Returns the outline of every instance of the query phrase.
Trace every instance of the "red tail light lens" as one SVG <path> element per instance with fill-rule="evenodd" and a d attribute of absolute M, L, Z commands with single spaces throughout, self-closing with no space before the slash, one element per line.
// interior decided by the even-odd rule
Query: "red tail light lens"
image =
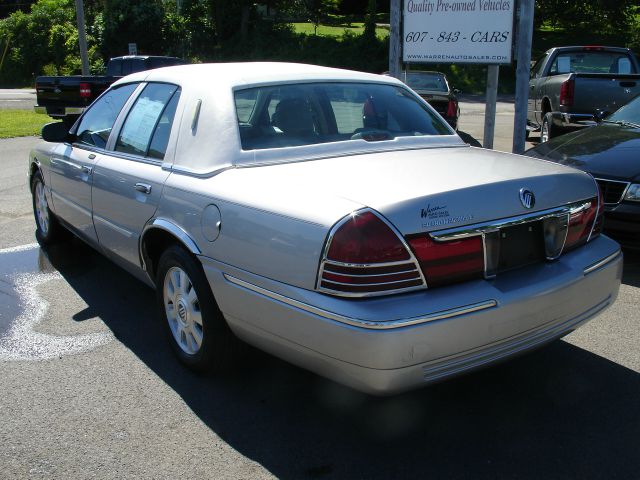
<path fill-rule="evenodd" d="M 575 83 L 573 79 L 570 79 L 565 81 L 561 84 L 559 98 L 559 102 L 561 106 L 566 106 L 568 107 L 573 106 L 574 100 Z"/>
<path fill-rule="evenodd" d="M 346 218 L 337 225 L 325 248 L 325 254 L 321 264 L 318 282 L 319 289 L 328 293 L 357 296 L 388 293 L 423 287 L 424 282 L 416 261 L 401 239 L 383 219 L 370 210 L 364 210 Z"/>
<path fill-rule="evenodd" d="M 472 279 L 482 278 L 484 270 L 484 254 L 481 236 L 477 236 L 464 239 L 442 242 L 435 242 L 428 234 L 409 238 L 409 243 L 415 254 L 429 287 L 450 284 Z"/>
<path fill-rule="evenodd" d="M 83 98 L 87 98 L 91 97 L 91 85 L 88 83 L 82 82 L 79 87 L 80 97 Z"/>
<path fill-rule="evenodd" d="M 457 103 L 455 100 L 451 99 L 448 103 L 447 114 L 446 112 L 447 117 L 455 117 L 457 114 Z"/>
<path fill-rule="evenodd" d="M 584 206 L 575 212 L 570 214 L 569 218 L 567 234 L 564 251 L 568 251 L 584 244 L 588 241 L 594 227 L 594 223 L 598 212 L 598 198 L 593 198 L 592 200 L 585 202 Z"/>

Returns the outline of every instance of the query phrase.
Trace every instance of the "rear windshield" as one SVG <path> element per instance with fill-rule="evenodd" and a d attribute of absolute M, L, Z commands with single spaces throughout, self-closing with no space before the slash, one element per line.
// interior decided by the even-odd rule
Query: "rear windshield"
<path fill-rule="evenodd" d="M 551 66 L 550 75 L 569 73 L 600 73 L 623 74 L 636 73 L 628 55 L 625 53 L 621 53 L 598 51 L 576 51 L 574 52 L 565 52 L 558 55 Z"/>
<path fill-rule="evenodd" d="M 349 83 L 311 83 L 306 84 L 267 86 L 235 91 L 235 102 L 243 150 L 252 150 L 296 146 L 352 140 L 383 141 L 405 136 L 440 135 L 452 135 L 451 130 L 426 106 L 405 89 L 390 85 Z"/>
<path fill-rule="evenodd" d="M 413 89 L 419 89 L 443 92 L 448 92 L 448 87 L 444 75 L 438 73 L 414 72 L 412 73 L 407 73 L 405 83 Z"/>

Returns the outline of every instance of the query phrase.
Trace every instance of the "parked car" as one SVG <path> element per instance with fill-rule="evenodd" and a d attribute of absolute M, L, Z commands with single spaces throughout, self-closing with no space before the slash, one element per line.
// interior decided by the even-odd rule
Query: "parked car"
<path fill-rule="evenodd" d="M 70 127 L 82 112 L 115 81 L 124 76 L 140 71 L 188 63 L 179 58 L 162 56 L 124 56 L 110 59 L 107 65 L 106 76 L 40 76 L 36 78 L 36 92 L 37 104 L 34 108 L 37 113 L 47 114 L 53 118 L 59 118 L 64 119 Z"/>
<path fill-rule="evenodd" d="M 457 97 L 460 91 L 450 86 L 450 85 L 444 73 L 433 71 L 405 71 L 402 75 L 403 81 L 426 101 L 456 130 L 460 113 L 459 103 Z"/>
<path fill-rule="evenodd" d="M 534 66 L 531 72 L 528 114 L 527 135 L 531 131 L 540 131 L 540 140 L 543 142 L 569 131 L 595 125 L 594 114 L 598 111 L 615 111 L 640 93 L 640 67 L 634 53 L 626 48 L 597 46 L 552 47 Z"/>
<path fill-rule="evenodd" d="M 539 160 L 467 146 L 442 119 L 405 84 L 390 77 L 305 65 L 270 63 L 186 65 L 137 73 L 117 82 L 82 115 L 70 131 L 61 123 L 48 124 L 42 131 L 44 141 L 29 154 L 29 171 L 38 238 L 45 243 L 54 241 L 64 226 L 155 289 L 172 349 L 185 364 L 196 369 L 216 369 L 233 362 L 234 336 L 286 360 L 367 393 L 388 394 L 414 388 L 502 360 L 561 337 L 597 315 L 615 301 L 621 280 L 622 258 L 618 243 L 600 234 L 601 208 L 596 182 L 585 172 Z"/>
<path fill-rule="evenodd" d="M 530 149 L 525 154 L 534 157 L 541 158 L 584 170 L 595 177 L 603 193 L 605 218 L 604 227 L 606 233 L 630 249 L 640 249 L 640 97 L 638 97 L 602 121 L 598 126 L 572 133 Z"/>

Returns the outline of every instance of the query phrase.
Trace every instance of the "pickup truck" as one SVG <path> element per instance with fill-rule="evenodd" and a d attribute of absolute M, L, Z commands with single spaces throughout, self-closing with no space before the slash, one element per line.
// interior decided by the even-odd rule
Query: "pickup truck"
<path fill-rule="evenodd" d="M 123 56 L 110 59 L 104 76 L 39 76 L 36 80 L 37 105 L 33 109 L 38 113 L 45 113 L 54 118 L 60 118 L 71 125 L 85 109 L 116 80 L 132 73 L 168 66 L 187 64 L 184 60 L 175 57 L 157 56 Z"/>
<path fill-rule="evenodd" d="M 640 93 L 640 68 L 636 56 L 630 49 L 604 46 L 570 46 L 551 48 L 536 62 L 531 71 L 527 121 L 527 136 L 532 131 L 540 131 L 541 143 L 568 131 L 594 125 L 599 118 L 607 112 L 613 112 Z"/>

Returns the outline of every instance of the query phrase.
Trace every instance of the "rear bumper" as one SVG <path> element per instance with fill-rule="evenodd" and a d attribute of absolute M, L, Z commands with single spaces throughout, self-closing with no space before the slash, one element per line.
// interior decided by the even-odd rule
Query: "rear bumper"
<path fill-rule="evenodd" d="M 566 113 L 560 112 L 553 112 L 552 115 L 554 125 L 558 127 L 567 128 L 572 128 L 574 129 L 587 127 L 596 125 L 593 115 L 589 114 Z"/>
<path fill-rule="evenodd" d="M 68 116 L 73 115 L 79 115 L 83 113 L 86 107 L 52 107 L 40 106 L 36 105 L 34 108 L 35 113 L 42 114 L 46 114 L 50 116 L 55 118 Z"/>
<path fill-rule="evenodd" d="M 349 386 L 372 394 L 391 394 L 414 388 L 496 362 L 553 340 L 575 329 L 608 307 L 616 299 L 622 274 L 622 258 L 617 243 L 602 236 L 585 247 L 564 255 L 559 260 L 506 273 L 491 281 L 483 280 L 409 294 L 358 300 L 339 299 L 285 285 L 224 266 L 208 258 L 202 258 L 204 268 L 221 309 L 235 333 L 247 341 L 284 359 Z"/>

